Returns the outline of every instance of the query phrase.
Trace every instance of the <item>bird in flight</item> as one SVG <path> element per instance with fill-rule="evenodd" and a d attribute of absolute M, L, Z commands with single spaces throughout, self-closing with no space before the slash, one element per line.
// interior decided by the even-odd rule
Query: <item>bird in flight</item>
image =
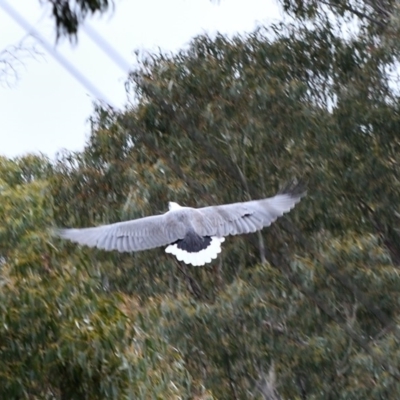
<path fill-rule="evenodd" d="M 94 227 L 78 229 L 56 229 L 55 234 L 60 237 L 76 243 L 109 251 L 114 250 L 121 252 L 132 252 L 145 250 L 167 245 L 165 252 L 175 255 L 178 260 L 194 266 L 201 266 L 216 259 L 221 250 L 221 243 L 225 241 L 225 236 L 252 233 L 270 225 L 279 217 L 291 210 L 306 194 L 302 184 L 291 184 L 273 197 L 257 200 L 199 208 L 182 207 L 174 202 L 169 202 L 169 209 L 166 213 L 132 220 Z"/>

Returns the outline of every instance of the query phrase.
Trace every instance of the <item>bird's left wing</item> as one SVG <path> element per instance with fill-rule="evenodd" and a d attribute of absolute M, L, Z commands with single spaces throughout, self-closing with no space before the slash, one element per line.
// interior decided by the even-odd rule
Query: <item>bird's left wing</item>
<path fill-rule="evenodd" d="M 171 218 L 169 213 L 153 216 L 138 219 L 90 228 L 74 229 L 56 229 L 54 233 L 61 238 L 67 239 L 79 244 L 106 250 L 117 250 L 121 252 L 129 252 L 140 251 L 170 244 L 184 237 L 184 229 Z"/>
<path fill-rule="evenodd" d="M 208 207 L 198 209 L 204 218 L 202 235 L 217 236 L 221 237 L 229 235 L 236 235 L 254 232 L 270 225 L 279 217 L 288 212 L 297 204 L 306 193 L 301 187 L 297 186 L 280 193 L 273 197 L 259 200 Z"/>

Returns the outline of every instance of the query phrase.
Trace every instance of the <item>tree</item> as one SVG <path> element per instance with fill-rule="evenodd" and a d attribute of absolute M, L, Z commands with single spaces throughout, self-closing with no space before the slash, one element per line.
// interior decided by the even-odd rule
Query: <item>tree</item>
<path fill-rule="evenodd" d="M 396 231 L 391 226 L 393 218 L 389 205 L 396 201 L 397 192 L 392 190 L 398 166 L 381 155 L 383 151 L 391 160 L 397 152 L 395 102 L 387 102 L 393 95 L 380 71 L 381 59 L 370 55 L 367 41 L 349 42 L 327 35 L 324 24 L 313 31 L 296 27 L 274 32 L 279 37 L 272 40 L 262 30 L 245 38 L 197 38 L 188 52 L 169 57 L 162 55 L 144 61 L 142 69 L 132 75 L 132 86 L 141 100 L 135 110 L 119 116 L 100 109 L 93 126 L 94 133 L 74 175 L 87 196 L 83 204 L 71 187 L 63 183 L 63 204 L 68 201 L 73 211 L 80 204 L 96 213 L 91 222 L 110 222 L 162 210 L 169 199 L 196 206 L 269 195 L 264 186 L 274 186 L 294 175 L 304 175 L 309 179 L 313 206 L 299 209 L 286 220 L 266 232 L 264 247 L 256 238 L 231 238 L 225 249 L 222 264 L 212 269 L 174 271 L 170 261 L 156 262 L 145 253 L 135 254 L 135 265 L 140 265 L 140 275 L 133 272 L 131 259 L 120 255 L 107 255 L 112 265 L 120 265 L 117 275 L 104 263 L 111 290 L 122 290 L 129 294 L 140 293 L 142 299 L 159 294 L 158 308 L 165 314 L 159 324 L 174 346 L 186 349 L 185 359 L 192 376 L 202 380 L 217 398 L 257 396 L 262 374 L 274 365 L 280 394 L 286 398 L 305 396 L 363 397 L 372 391 L 378 396 L 386 396 L 389 390 L 396 390 L 397 372 L 369 385 L 351 385 L 355 377 L 367 373 L 372 362 L 374 375 L 382 369 L 396 371 L 396 364 L 389 363 L 373 350 L 385 329 L 390 331 L 378 348 L 385 348 L 396 335 L 390 330 L 396 315 L 386 304 L 395 292 L 397 272 L 391 260 L 396 260 Z M 257 267 L 262 252 L 271 266 Z M 97 186 L 92 195 L 88 194 L 89 178 Z M 371 345 L 363 337 L 377 337 Z M 374 131 L 374 136 L 365 131 L 364 124 Z M 182 284 L 186 284 L 187 295 L 182 295 Z M 371 181 L 371 169 L 379 179 Z"/>
<path fill-rule="evenodd" d="M 43 56 L 43 53 L 33 44 L 29 43 L 28 36 L 15 45 L 8 46 L 0 51 L 0 83 L 4 85 L 13 86 L 19 77 L 20 69 L 24 64 L 27 59 L 32 58 L 36 59 Z"/>
<path fill-rule="evenodd" d="M 123 310 L 134 304 L 134 298 L 126 298 L 115 293 L 111 296 L 103 286 L 98 269 L 81 253 L 75 253 L 69 248 L 55 248 L 49 239 L 48 227 L 52 225 L 53 211 L 49 183 L 45 180 L 53 175 L 52 166 L 46 158 L 28 156 L 13 162 L 4 159 L 0 160 L 1 175 L 4 179 L 0 181 L 1 255 L 0 364 L 0 397 L 10 399 L 23 398 L 92 399 L 113 398 L 147 399 L 152 396 L 188 396 L 196 392 L 196 383 L 190 385 L 190 378 L 181 361 L 181 355 L 161 338 L 149 336 L 146 327 L 152 316 L 145 321 L 140 310 L 130 309 L 129 318 Z"/>
<path fill-rule="evenodd" d="M 64 36 L 71 38 L 76 38 L 80 26 L 87 17 L 99 13 L 105 13 L 113 4 L 112 0 L 79 0 L 75 1 L 67 0 L 40 0 L 41 3 L 51 7 L 51 11 L 56 25 L 57 38 Z"/>

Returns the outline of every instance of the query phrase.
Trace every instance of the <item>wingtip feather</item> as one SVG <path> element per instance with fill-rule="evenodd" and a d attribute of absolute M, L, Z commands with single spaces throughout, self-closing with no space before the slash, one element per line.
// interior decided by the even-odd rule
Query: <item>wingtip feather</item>
<path fill-rule="evenodd" d="M 56 228 L 51 228 L 50 233 L 53 236 L 64 239 L 67 238 L 66 235 L 66 231 L 68 231 L 68 229 L 55 227 Z"/>
<path fill-rule="evenodd" d="M 294 198 L 298 198 L 299 200 L 307 194 L 307 185 L 306 181 L 302 180 L 293 179 L 285 184 L 280 190 L 277 194 L 286 194 Z"/>

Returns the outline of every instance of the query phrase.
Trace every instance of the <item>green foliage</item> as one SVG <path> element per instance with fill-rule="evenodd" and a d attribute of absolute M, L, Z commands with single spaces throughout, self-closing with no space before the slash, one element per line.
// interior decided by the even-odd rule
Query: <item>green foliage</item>
<path fill-rule="evenodd" d="M 73 1 L 69 0 L 39 0 L 43 3 L 51 7 L 52 15 L 55 21 L 57 35 L 57 39 L 63 36 L 67 36 L 71 39 L 76 39 L 79 28 L 86 18 L 97 13 L 105 13 L 113 4 L 112 0 L 77 0 Z"/>
<path fill-rule="evenodd" d="M 75 399 L 124 398 L 145 399 L 170 393 L 172 398 L 194 390 L 179 354 L 162 339 L 149 338 L 140 321 L 136 322 L 137 312 L 130 310 L 130 319 L 123 310 L 125 299 L 116 293 L 111 296 L 104 288 L 97 268 L 85 257 L 54 246 L 48 229 L 53 223 L 53 204 L 48 182 L 39 179 L 25 180 L 25 166 L 31 162 L 29 157 L 15 162 L 2 160 L 2 174 L 13 186 L 1 181 L 0 204 L 0 218 L 2 222 L 0 234 L 1 273 L 0 310 L 0 398 L 50 398 Z M 31 174 L 35 174 L 36 169 L 32 167 Z"/>
<path fill-rule="evenodd" d="M 352 235 L 342 238 L 332 238 L 329 244 L 321 244 L 321 261 L 310 258 L 295 258 L 290 267 L 301 276 L 301 284 L 294 287 L 285 273 L 268 265 L 255 267 L 242 273 L 232 285 L 228 285 L 213 304 L 200 304 L 180 298 L 174 301 L 164 300 L 160 305 L 164 330 L 172 343 L 185 349 L 188 367 L 194 376 L 202 376 L 217 398 L 230 398 L 225 393 L 235 393 L 238 398 L 256 398 L 259 394 L 256 383 L 272 364 L 280 379 L 279 392 L 285 398 L 300 398 L 297 379 L 301 380 L 309 398 L 348 398 L 349 393 L 343 388 L 351 388 L 351 398 L 369 398 L 368 393 L 373 390 L 378 398 L 385 398 L 389 392 L 386 385 L 397 391 L 399 387 L 395 380 L 384 373 L 379 377 L 386 383 L 380 386 L 366 379 L 359 388 L 353 381 L 358 373 L 368 377 L 368 372 L 379 371 L 379 364 L 355 344 L 328 315 L 323 313 L 312 300 L 302 292 L 302 286 L 310 289 L 320 297 L 335 313 L 344 315 L 349 326 L 361 335 L 366 334 L 376 338 L 377 356 L 381 347 L 392 346 L 395 335 L 378 339 L 381 327 L 376 324 L 369 308 L 362 304 L 351 290 L 343 292 L 343 285 L 331 275 L 324 263 L 334 263 L 336 273 L 344 271 L 353 278 L 353 283 L 360 291 L 367 292 L 370 302 L 379 305 L 392 316 L 393 311 L 390 302 L 396 295 L 400 280 L 397 269 L 391 265 L 390 257 L 373 236 L 356 239 Z M 397 359 L 398 353 L 396 349 L 392 359 Z"/>

